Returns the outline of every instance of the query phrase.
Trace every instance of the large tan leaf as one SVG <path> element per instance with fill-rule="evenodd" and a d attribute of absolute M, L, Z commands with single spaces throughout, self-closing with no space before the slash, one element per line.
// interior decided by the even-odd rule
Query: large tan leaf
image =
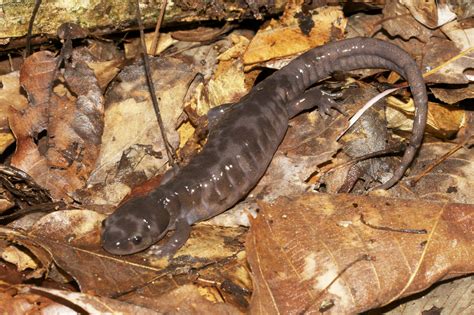
<path fill-rule="evenodd" d="M 346 195 L 307 194 L 295 199 L 282 198 L 272 205 L 263 203 L 260 214 L 252 223 L 246 246 L 250 264 L 254 277 L 254 293 L 252 297 L 251 310 L 253 314 L 315 312 L 324 311 L 330 314 L 343 314 L 359 312 L 383 305 L 427 288 L 438 280 L 474 272 L 473 240 L 474 206 L 469 205 L 402 200 L 378 197 L 361 197 Z"/>

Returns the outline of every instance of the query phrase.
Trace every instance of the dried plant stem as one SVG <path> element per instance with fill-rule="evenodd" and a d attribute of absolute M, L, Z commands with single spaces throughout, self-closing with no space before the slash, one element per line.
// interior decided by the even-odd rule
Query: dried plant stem
<path fill-rule="evenodd" d="M 136 0 L 136 17 L 138 24 L 140 33 L 141 45 L 141 51 L 144 64 L 145 72 L 150 93 L 153 105 L 162 137 L 167 152 L 169 164 L 172 168 L 175 164 L 175 160 L 174 157 L 173 150 L 170 145 L 167 138 L 166 133 L 160 111 L 156 94 L 152 77 L 150 65 L 148 55 L 147 55 L 143 24 L 141 18 L 141 14 L 139 6 L 139 0 Z"/>

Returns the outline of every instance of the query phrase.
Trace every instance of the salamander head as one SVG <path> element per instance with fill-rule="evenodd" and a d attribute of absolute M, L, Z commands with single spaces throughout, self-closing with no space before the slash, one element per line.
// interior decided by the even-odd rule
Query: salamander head
<path fill-rule="evenodd" d="M 138 196 L 128 200 L 117 208 L 113 214 L 112 214 L 102 222 L 102 236 L 101 234 L 102 247 L 107 251 L 116 255 L 126 255 L 135 253 L 144 250 L 162 238 L 168 230 L 170 221 L 170 214 L 166 209 L 146 196 Z"/>

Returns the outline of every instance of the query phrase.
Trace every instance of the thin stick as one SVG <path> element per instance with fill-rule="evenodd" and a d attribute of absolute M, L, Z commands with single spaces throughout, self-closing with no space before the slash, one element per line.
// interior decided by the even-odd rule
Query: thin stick
<path fill-rule="evenodd" d="M 141 44 L 141 50 L 142 56 L 144 63 L 145 72 L 150 93 L 153 105 L 157 119 L 160 129 L 162 137 L 167 153 L 170 166 L 173 167 L 175 164 L 175 160 L 173 155 L 173 151 L 168 141 L 166 134 L 158 103 L 151 73 L 149 61 L 146 49 L 146 45 L 144 33 L 144 29 L 143 24 L 141 18 L 141 14 L 139 6 L 139 0 L 136 0 L 136 17 L 138 22 L 140 34 Z"/>
<path fill-rule="evenodd" d="M 448 158 L 454 154 L 454 153 L 460 149 L 465 146 L 465 144 L 469 141 L 469 137 L 466 139 L 446 153 L 442 156 L 438 158 L 435 162 L 430 165 L 424 170 L 419 174 L 414 177 L 415 178 L 410 180 L 410 186 L 415 186 L 416 183 L 428 174 L 436 167 L 442 163 Z"/>
<path fill-rule="evenodd" d="M 29 56 L 31 52 L 31 38 L 34 21 L 42 1 L 43 0 L 35 0 L 35 2 L 32 14 L 30 18 L 29 23 L 27 35 L 26 49 L 25 52 L 25 58 Z"/>
<path fill-rule="evenodd" d="M 363 214 L 361 212 L 360 217 L 360 219 L 363 224 L 369 227 L 374 229 L 387 231 L 394 232 L 406 233 L 419 234 L 426 234 L 428 233 L 426 229 L 411 229 L 393 228 L 385 226 L 377 226 L 370 223 L 366 221 Z"/>
<path fill-rule="evenodd" d="M 24 216 L 24 215 L 36 212 L 49 212 L 56 211 L 60 209 L 65 207 L 67 205 L 62 201 L 58 201 L 60 202 L 50 202 L 33 205 L 23 209 L 17 211 L 13 213 L 8 215 L 4 215 L 0 216 L 0 221 L 12 220 L 19 217 Z"/>
<path fill-rule="evenodd" d="M 321 169 L 321 174 L 322 172 L 327 173 L 332 172 L 343 167 L 354 165 L 362 161 L 373 158 L 387 155 L 394 154 L 401 152 L 407 147 L 403 144 L 398 144 L 385 149 L 384 149 L 373 152 L 354 158 L 349 161 L 338 164 L 331 166 L 326 169 Z"/>
<path fill-rule="evenodd" d="M 163 19 L 167 3 L 167 0 L 162 0 L 160 11 L 160 14 L 157 21 L 155 29 L 152 43 L 150 53 L 152 55 L 156 55 L 157 45 L 158 45 L 158 41 L 160 34 L 160 29 Z"/>

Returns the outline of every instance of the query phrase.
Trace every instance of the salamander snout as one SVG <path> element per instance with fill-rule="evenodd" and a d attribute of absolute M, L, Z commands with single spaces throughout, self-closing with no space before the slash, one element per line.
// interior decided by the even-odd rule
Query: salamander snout
<path fill-rule="evenodd" d="M 116 255 L 127 255 L 139 252 L 149 247 L 162 238 L 168 229 L 170 216 L 166 209 L 149 209 L 153 204 L 156 208 L 156 203 L 151 203 L 147 201 L 145 197 L 138 197 L 129 200 L 117 208 L 114 213 L 102 222 L 102 233 L 101 237 L 102 247 L 107 251 Z"/>

